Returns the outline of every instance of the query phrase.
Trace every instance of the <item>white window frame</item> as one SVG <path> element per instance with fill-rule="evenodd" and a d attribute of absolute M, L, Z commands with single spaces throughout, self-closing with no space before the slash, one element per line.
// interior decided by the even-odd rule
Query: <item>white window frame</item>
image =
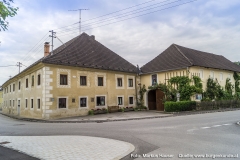
<path fill-rule="evenodd" d="M 199 69 L 199 74 L 201 79 L 204 79 L 204 73 L 203 69 Z"/>
<path fill-rule="evenodd" d="M 212 79 L 215 79 L 214 72 L 215 71 L 210 71 L 209 77 Z M 211 72 L 213 76 L 212 78 L 211 76 Z"/>
<path fill-rule="evenodd" d="M 150 76 L 150 86 L 154 85 L 152 83 L 152 76 L 155 75 L 156 75 L 156 83 L 158 83 L 158 74 L 156 73 L 152 74 Z"/>
<path fill-rule="evenodd" d="M 30 99 L 30 110 L 34 110 L 34 98 L 32 96 Z M 32 100 L 33 100 L 33 101 L 32 102 Z"/>
<path fill-rule="evenodd" d="M 78 103 L 79 109 L 88 109 L 89 107 L 88 96 L 79 96 L 78 101 L 80 102 Z M 86 107 L 82 107 L 80 106 L 81 104 L 80 98 L 86 98 Z"/>
<path fill-rule="evenodd" d="M 57 88 L 71 88 L 71 70 L 67 69 L 58 69 L 57 72 Z M 66 75 L 67 75 L 67 85 L 60 85 L 60 76 L 61 74 Z"/>
<path fill-rule="evenodd" d="M 80 71 L 82 72 L 78 71 L 77 74 L 78 77 L 76 78 L 78 79 L 77 82 L 77 86 L 81 88 L 85 88 L 90 87 L 90 76 L 88 72 L 86 71 Z M 86 76 L 86 81 L 87 85 L 85 86 L 81 86 L 80 83 L 80 76 Z"/>
<path fill-rule="evenodd" d="M 28 98 L 25 98 L 25 107 L 23 108 L 28 109 L 29 105 Z M 26 105 L 26 99 L 27 101 L 27 108 Z"/>
<path fill-rule="evenodd" d="M 20 91 L 21 93 L 22 86 L 21 88 L 22 84 L 22 81 L 20 79 L 18 82 L 18 88 L 17 88 L 19 93 Z M 20 90 L 19 87 L 19 81 L 20 83 Z"/>
<path fill-rule="evenodd" d="M 68 109 L 68 96 L 59 96 L 61 97 L 57 97 L 57 109 L 61 109 L 60 110 L 64 109 Z M 59 98 L 66 98 L 66 108 L 59 108 Z"/>
<path fill-rule="evenodd" d="M 115 73 L 115 77 L 116 89 L 124 89 L 125 87 L 124 88 L 125 83 L 124 85 L 125 80 L 125 76 L 124 75 L 116 74 Z M 122 78 L 122 86 L 118 86 L 118 78 Z"/>
<path fill-rule="evenodd" d="M 223 73 L 221 71 L 219 74 L 219 81 L 223 81 L 224 77 L 223 79 Z M 222 77 L 221 78 L 221 76 L 222 76 Z"/>
<path fill-rule="evenodd" d="M 231 73 L 230 75 L 229 73 L 227 78 L 231 79 L 229 80 L 231 81 L 232 80 Z"/>
<path fill-rule="evenodd" d="M 95 108 L 106 108 L 107 106 L 107 96 L 106 95 L 95 95 Z M 105 98 L 105 105 L 103 106 L 97 106 L 97 97 L 103 97 L 104 96 Z"/>
<path fill-rule="evenodd" d="M 107 83 L 106 85 L 106 73 L 96 72 L 95 73 L 95 86 L 100 87 L 106 87 Z M 103 77 L 103 86 L 98 86 L 98 77 Z"/>
<path fill-rule="evenodd" d="M 128 74 L 127 79 L 127 89 L 135 89 L 135 76 L 129 76 Z M 133 79 L 133 87 L 129 87 L 129 79 Z"/>
<path fill-rule="evenodd" d="M 133 95 L 129 95 L 128 97 L 128 105 L 130 106 L 134 106 L 135 100 Z M 129 99 L 131 97 L 133 97 L 133 104 L 130 104 L 130 100 Z"/>
<path fill-rule="evenodd" d="M 41 108 L 42 103 L 41 102 L 41 98 L 39 97 L 37 97 L 36 102 L 37 110 L 41 110 L 42 106 Z M 38 100 L 40 100 L 40 108 L 38 108 Z"/>
<path fill-rule="evenodd" d="M 124 95 L 117 95 L 117 105 L 120 107 L 124 107 Z M 118 100 L 119 97 L 122 97 L 122 105 L 119 105 Z"/>
<path fill-rule="evenodd" d="M 41 87 L 43 83 L 43 77 L 42 70 L 41 69 L 37 71 L 36 74 L 36 79 L 35 77 L 36 81 L 35 79 L 36 83 L 36 88 L 41 88 Z M 38 75 L 40 75 L 40 85 L 38 85 Z M 46 76 L 45 78 L 47 78 Z"/>

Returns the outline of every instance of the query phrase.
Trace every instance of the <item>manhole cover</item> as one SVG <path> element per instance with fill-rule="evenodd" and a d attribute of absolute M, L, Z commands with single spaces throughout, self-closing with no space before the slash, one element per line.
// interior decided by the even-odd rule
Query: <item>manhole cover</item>
<path fill-rule="evenodd" d="M 5 142 L 0 142 L 0 146 L 2 144 L 7 144 L 11 142 L 3 141 Z"/>

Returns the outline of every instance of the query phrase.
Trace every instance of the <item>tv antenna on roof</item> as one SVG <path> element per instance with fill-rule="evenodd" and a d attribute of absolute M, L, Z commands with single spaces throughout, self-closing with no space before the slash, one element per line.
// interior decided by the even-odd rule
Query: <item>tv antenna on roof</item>
<path fill-rule="evenodd" d="M 81 11 L 84 10 L 90 10 L 88 9 L 78 9 L 74 10 L 67 10 L 70 11 L 79 11 L 79 36 L 81 33 Z"/>

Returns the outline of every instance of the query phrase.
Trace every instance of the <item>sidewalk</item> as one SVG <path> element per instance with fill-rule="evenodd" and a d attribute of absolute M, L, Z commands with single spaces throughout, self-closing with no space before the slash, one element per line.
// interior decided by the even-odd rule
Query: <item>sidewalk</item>
<path fill-rule="evenodd" d="M 90 160 L 95 160 L 99 159 L 104 160 L 118 160 L 124 157 L 134 151 L 135 147 L 131 144 L 127 142 L 112 139 L 96 137 L 82 136 L 73 136 L 67 135 L 65 136 L 0 136 L 0 146 L 15 150 L 28 155 L 39 159 L 50 160 L 85 160 L 83 159 Z"/>
<path fill-rule="evenodd" d="M 150 110 L 144 111 L 139 111 L 123 112 L 119 112 L 104 114 L 92 115 L 73 117 L 63 118 L 57 119 L 43 120 L 39 119 L 23 118 L 15 116 L 8 115 L 4 115 L 6 116 L 17 119 L 25 121 L 37 122 L 50 123 L 96 123 L 118 121 L 137 120 L 144 119 L 163 118 L 177 116 L 181 116 L 197 114 L 201 114 L 219 112 L 232 111 L 236 110 L 240 110 L 240 108 L 228 108 L 226 109 L 213 110 L 199 111 L 194 111 L 176 112 L 168 113 L 164 112 L 154 111 L 153 110 L 149 111 Z M 0 114 L 4 114 L 0 111 Z"/>

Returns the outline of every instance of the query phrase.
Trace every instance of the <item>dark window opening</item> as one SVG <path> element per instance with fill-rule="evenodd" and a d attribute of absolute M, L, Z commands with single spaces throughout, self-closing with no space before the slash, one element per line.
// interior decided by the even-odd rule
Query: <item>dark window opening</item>
<path fill-rule="evenodd" d="M 98 77 L 98 86 L 103 86 L 103 77 Z"/>
<path fill-rule="evenodd" d="M 133 79 L 128 79 L 129 85 L 129 87 L 133 87 Z"/>
<path fill-rule="evenodd" d="M 87 98 L 80 98 L 80 107 L 87 107 Z"/>
<path fill-rule="evenodd" d="M 104 96 L 101 96 L 97 97 L 97 106 L 105 106 L 105 97 Z"/>
<path fill-rule="evenodd" d="M 37 104 L 39 110 L 40 108 L 40 99 L 37 99 Z"/>
<path fill-rule="evenodd" d="M 82 86 L 86 86 L 87 84 L 86 78 L 87 80 L 86 76 L 80 76 L 80 85 Z"/>
<path fill-rule="evenodd" d="M 59 108 L 66 108 L 66 98 L 59 98 Z"/>
<path fill-rule="evenodd" d="M 32 76 L 32 86 L 34 86 L 34 76 Z"/>
<path fill-rule="evenodd" d="M 33 108 L 33 99 L 31 99 L 31 108 Z"/>
<path fill-rule="evenodd" d="M 13 84 L 13 93 L 15 90 L 15 84 Z"/>
<path fill-rule="evenodd" d="M 152 85 L 155 85 L 157 82 L 157 75 L 155 74 L 153 75 L 152 76 Z"/>
<path fill-rule="evenodd" d="M 40 85 L 41 83 L 41 75 L 39 73 L 38 78 L 37 84 Z"/>
<path fill-rule="evenodd" d="M 123 98 L 122 97 L 118 97 L 118 105 L 123 105 Z"/>
<path fill-rule="evenodd" d="M 117 78 L 117 81 L 118 87 L 122 87 L 122 78 Z"/>
<path fill-rule="evenodd" d="M 129 97 L 129 104 L 133 104 L 133 97 Z"/>
<path fill-rule="evenodd" d="M 25 99 L 25 107 L 28 108 L 28 101 L 29 100 Z"/>
<path fill-rule="evenodd" d="M 26 80 L 26 88 L 28 88 L 28 77 Z"/>
<path fill-rule="evenodd" d="M 18 86 L 19 84 L 18 88 L 20 91 L 21 87 L 21 82 L 19 80 Z"/>
<path fill-rule="evenodd" d="M 67 75 L 62 75 L 61 73 L 60 78 L 60 85 L 68 85 L 67 82 Z"/>

